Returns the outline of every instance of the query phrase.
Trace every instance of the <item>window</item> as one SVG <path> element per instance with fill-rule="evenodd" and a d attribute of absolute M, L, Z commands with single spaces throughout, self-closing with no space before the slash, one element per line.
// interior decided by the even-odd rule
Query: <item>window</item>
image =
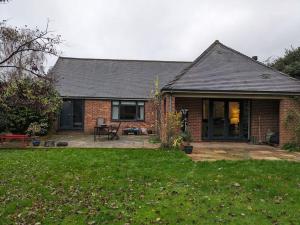
<path fill-rule="evenodd" d="M 143 101 L 112 101 L 112 120 L 139 120 L 143 121 L 145 112 L 144 103 Z"/>

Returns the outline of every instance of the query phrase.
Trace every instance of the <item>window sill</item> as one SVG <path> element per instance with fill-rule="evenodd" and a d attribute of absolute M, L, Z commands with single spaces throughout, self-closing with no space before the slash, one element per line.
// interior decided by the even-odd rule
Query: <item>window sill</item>
<path fill-rule="evenodd" d="M 113 119 L 110 121 L 115 122 L 145 122 L 145 120 L 120 120 L 122 119 L 119 120 Z"/>

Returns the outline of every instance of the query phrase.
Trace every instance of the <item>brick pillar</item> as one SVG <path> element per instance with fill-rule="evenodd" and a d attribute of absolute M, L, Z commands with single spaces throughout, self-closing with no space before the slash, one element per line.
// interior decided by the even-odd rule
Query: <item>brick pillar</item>
<path fill-rule="evenodd" d="M 168 112 L 175 112 L 175 97 L 169 94 L 166 94 L 162 96 L 162 100 L 161 107 L 162 107 L 161 112 L 161 128 L 160 137 L 163 142 L 167 141 L 166 140 L 167 135 L 166 134 L 166 124 L 167 120 L 166 120 Z"/>
<path fill-rule="evenodd" d="M 300 106 L 299 102 L 293 99 L 289 98 L 285 99 L 280 100 L 280 104 L 279 121 L 279 130 L 280 142 L 280 146 L 284 145 L 286 143 L 293 141 L 295 138 L 294 128 L 291 122 L 287 125 L 285 122 L 289 112 L 297 111 L 299 114 L 300 110 Z"/>

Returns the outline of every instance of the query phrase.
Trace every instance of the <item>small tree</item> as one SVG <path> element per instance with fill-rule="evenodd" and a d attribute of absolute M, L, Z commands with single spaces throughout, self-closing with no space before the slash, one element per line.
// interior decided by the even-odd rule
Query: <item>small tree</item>
<path fill-rule="evenodd" d="M 275 61 L 269 64 L 269 65 L 275 68 L 280 71 L 290 75 L 291 76 L 300 78 L 300 47 L 296 48 L 292 47 L 290 49 L 286 49 L 283 57 L 280 57 L 274 60 Z"/>
<path fill-rule="evenodd" d="M 9 26 L 4 22 L 0 22 L 0 79 L 3 81 L 7 81 L 11 79 L 19 79 L 20 77 L 33 76 L 51 81 L 54 80 L 47 73 L 45 69 L 46 57 L 49 56 L 58 56 L 59 53 L 57 49 L 58 46 L 61 42 L 61 36 L 52 34 L 48 29 L 48 22 L 45 30 L 35 29 L 29 29 L 26 25 L 24 28 L 20 28 Z"/>
<path fill-rule="evenodd" d="M 150 96 L 152 104 L 153 103 L 155 115 L 155 134 L 159 137 L 160 137 L 161 125 L 161 105 L 162 97 L 159 85 L 159 79 L 157 76 L 154 82 L 154 86 L 153 91 L 152 89 Z"/>
<path fill-rule="evenodd" d="M 180 133 L 181 121 L 181 113 L 177 112 L 169 112 L 166 114 L 166 118 L 164 119 L 164 123 L 162 123 L 162 143 L 163 147 L 171 148 L 174 147 L 178 147 L 180 144 L 182 140 L 182 137 L 178 134 Z"/>
<path fill-rule="evenodd" d="M 61 41 L 60 35 L 54 35 L 48 29 L 48 23 L 45 30 L 35 29 L 30 29 L 26 27 L 20 28 L 8 26 L 5 22 L 0 22 L 0 89 L 1 93 L 0 98 L 0 132 L 6 130 L 14 132 L 25 132 L 30 124 L 34 122 L 43 124 L 47 123 L 49 128 L 53 118 L 60 108 L 61 100 L 57 92 L 54 87 L 55 81 L 55 77 L 51 76 L 51 72 L 47 74 L 46 67 L 46 57 L 51 56 L 57 56 L 59 53 L 57 49 Z"/>

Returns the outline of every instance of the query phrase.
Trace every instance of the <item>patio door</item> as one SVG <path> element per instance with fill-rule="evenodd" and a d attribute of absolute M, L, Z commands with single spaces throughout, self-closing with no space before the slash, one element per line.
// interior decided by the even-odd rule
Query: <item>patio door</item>
<path fill-rule="evenodd" d="M 83 129 L 83 100 L 75 100 L 69 99 L 63 101 L 62 109 L 60 115 L 60 129 L 67 130 L 78 130 Z"/>
<path fill-rule="evenodd" d="M 240 100 L 219 100 L 209 99 L 203 101 L 203 107 L 202 130 L 202 139 L 211 140 L 248 140 L 248 128 L 249 106 L 248 101 Z"/>

